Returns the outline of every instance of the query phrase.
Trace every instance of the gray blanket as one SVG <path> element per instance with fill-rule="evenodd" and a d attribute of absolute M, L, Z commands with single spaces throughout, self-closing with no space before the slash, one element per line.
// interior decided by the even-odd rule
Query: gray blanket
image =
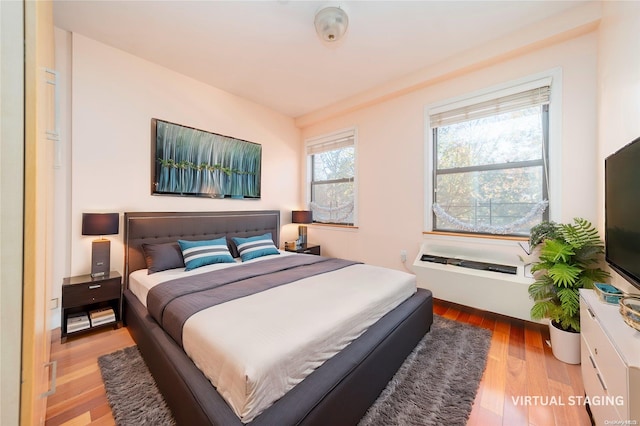
<path fill-rule="evenodd" d="M 340 269 L 358 263 L 346 260 L 309 255 L 291 255 L 252 263 L 234 266 L 224 269 L 176 279 L 159 284 L 150 290 L 147 297 L 147 309 L 152 316 L 178 344 L 182 345 L 182 329 L 187 319 L 192 315 L 202 310 L 215 305 L 263 291 L 308 277 Z"/>

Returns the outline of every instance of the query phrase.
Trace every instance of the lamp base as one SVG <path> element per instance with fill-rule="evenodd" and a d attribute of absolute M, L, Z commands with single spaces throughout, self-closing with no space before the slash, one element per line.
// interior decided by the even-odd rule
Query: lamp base
<path fill-rule="evenodd" d="M 92 242 L 92 252 L 91 275 L 92 278 L 99 278 L 108 275 L 110 271 L 110 240 L 106 239 L 97 239 Z"/>
<path fill-rule="evenodd" d="M 298 228 L 298 236 L 299 234 L 298 241 L 298 245 L 301 247 L 305 247 L 307 243 L 307 226 L 301 225 Z"/>

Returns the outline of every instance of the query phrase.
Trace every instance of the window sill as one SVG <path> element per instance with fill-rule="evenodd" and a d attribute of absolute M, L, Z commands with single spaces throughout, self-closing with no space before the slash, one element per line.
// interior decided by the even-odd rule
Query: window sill
<path fill-rule="evenodd" d="M 448 237 L 463 238 L 483 239 L 496 240 L 519 241 L 529 241 L 529 238 L 524 236 L 517 236 L 495 235 L 474 234 L 460 233 L 451 232 L 433 231 L 423 231 L 423 235 L 431 235 Z"/>
<path fill-rule="evenodd" d="M 334 228 L 342 230 L 356 230 L 360 228 L 358 226 L 348 225 L 335 224 L 319 223 L 313 223 L 308 225 L 308 226 L 321 228 Z"/>

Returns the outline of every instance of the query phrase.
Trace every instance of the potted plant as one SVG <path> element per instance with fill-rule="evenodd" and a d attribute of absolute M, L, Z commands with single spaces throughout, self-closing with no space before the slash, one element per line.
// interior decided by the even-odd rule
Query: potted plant
<path fill-rule="evenodd" d="M 581 218 L 575 218 L 573 224 L 557 224 L 553 222 L 544 222 L 532 228 L 530 236 L 531 250 L 540 245 L 539 260 L 533 264 L 531 270 L 537 280 L 528 287 L 529 294 L 534 302 L 531 312 L 532 319 L 539 320 L 548 317 L 552 349 L 555 356 L 562 361 L 574 364 L 580 363 L 580 311 L 579 288 L 593 288 L 593 283 L 605 280 L 610 275 L 600 267 L 604 252 L 604 245 L 597 231 L 589 221 Z"/>

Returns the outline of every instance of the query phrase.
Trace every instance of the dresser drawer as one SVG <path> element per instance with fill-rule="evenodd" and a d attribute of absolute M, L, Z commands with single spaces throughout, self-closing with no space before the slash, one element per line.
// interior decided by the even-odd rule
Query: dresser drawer
<path fill-rule="evenodd" d="M 62 295 L 63 307 L 67 308 L 120 298 L 121 288 L 121 282 L 119 278 L 117 279 L 110 279 L 79 284 L 67 285 L 62 287 Z"/>
<path fill-rule="evenodd" d="M 599 396 L 621 397 L 623 402 L 621 406 L 616 405 L 615 409 L 625 413 L 628 402 L 627 371 L 626 366 L 602 328 L 599 322 L 586 304 L 581 304 L 581 330 L 583 343 L 582 368 L 585 384 L 585 388 L 590 387 L 587 391 L 588 395 Z M 588 380 L 588 373 L 595 373 L 594 378 L 598 380 L 597 386 L 595 380 Z"/>
<path fill-rule="evenodd" d="M 604 399 L 608 397 L 617 397 L 610 394 L 604 389 L 604 383 L 602 375 L 594 361 L 594 356 L 583 336 L 581 339 L 581 368 L 584 388 L 587 395 L 592 398 Z M 590 406 L 596 425 L 604 425 L 606 421 L 617 421 L 622 420 L 622 416 L 618 410 L 618 407 L 614 404 L 598 404 L 597 401 L 590 401 Z"/>

